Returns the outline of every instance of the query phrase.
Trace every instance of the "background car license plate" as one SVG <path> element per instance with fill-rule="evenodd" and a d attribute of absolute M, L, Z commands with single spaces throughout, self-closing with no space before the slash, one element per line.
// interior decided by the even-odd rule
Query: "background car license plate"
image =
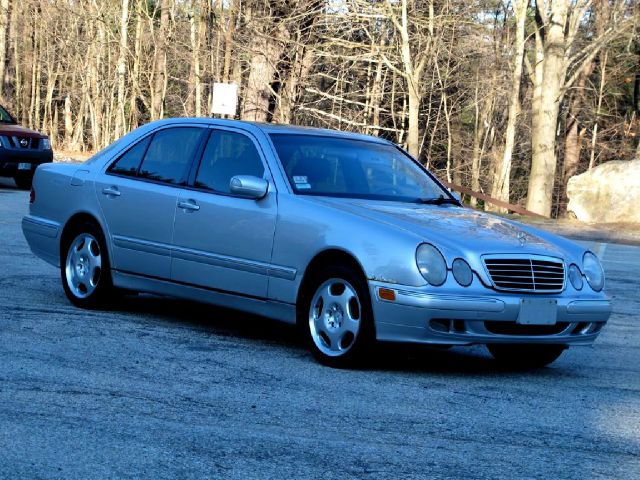
<path fill-rule="evenodd" d="M 30 170 L 31 168 L 31 164 L 29 163 L 19 163 L 18 166 L 18 170 Z"/>
<path fill-rule="evenodd" d="M 552 299 L 523 298 L 520 302 L 520 311 L 517 320 L 517 324 L 532 325 L 552 325 L 556 323 L 557 315 L 557 299 Z"/>

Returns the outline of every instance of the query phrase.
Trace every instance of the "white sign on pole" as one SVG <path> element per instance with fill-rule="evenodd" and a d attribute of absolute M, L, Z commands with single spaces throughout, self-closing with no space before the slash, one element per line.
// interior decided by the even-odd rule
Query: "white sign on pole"
<path fill-rule="evenodd" d="M 233 83 L 214 83 L 213 87 L 212 104 L 212 113 L 217 114 L 225 114 L 235 116 L 237 107 L 237 84 Z"/>

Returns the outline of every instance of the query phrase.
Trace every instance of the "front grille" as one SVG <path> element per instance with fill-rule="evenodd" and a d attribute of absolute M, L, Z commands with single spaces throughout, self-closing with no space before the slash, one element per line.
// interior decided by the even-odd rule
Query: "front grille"
<path fill-rule="evenodd" d="M 541 293 L 552 293 L 562 291 L 565 277 L 564 264 L 561 260 L 550 257 L 538 257 L 534 256 L 511 258 L 505 257 L 485 256 L 483 260 L 488 273 L 496 289 L 508 291 L 519 291 Z"/>
<path fill-rule="evenodd" d="M 4 135 L 0 137 L 1 144 L 4 148 L 20 150 L 36 150 L 40 148 L 40 139 L 38 138 Z"/>

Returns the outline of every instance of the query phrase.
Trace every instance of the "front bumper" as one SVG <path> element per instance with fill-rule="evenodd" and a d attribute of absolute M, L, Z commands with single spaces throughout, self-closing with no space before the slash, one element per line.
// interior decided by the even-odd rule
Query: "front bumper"
<path fill-rule="evenodd" d="M 38 165 L 45 163 L 51 163 L 53 160 L 53 150 L 25 149 L 20 150 L 12 149 L 0 148 L 0 176 L 33 175 Z M 25 169 L 19 169 L 20 164 L 29 164 L 31 168 Z"/>
<path fill-rule="evenodd" d="M 464 291 L 436 291 L 431 287 L 409 287 L 374 281 L 369 281 L 370 290 L 378 340 L 448 345 L 462 345 L 496 343 L 549 343 L 573 345 L 590 345 L 595 340 L 611 313 L 610 301 L 602 294 L 572 294 L 564 293 L 544 296 L 557 300 L 557 319 L 554 325 L 522 325 L 518 323 L 521 299 L 543 296 L 497 292 L 489 289 Z M 385 300 L 380 297 L 380 288 L 392 290 L 395 294 L 395 301 Z"/>

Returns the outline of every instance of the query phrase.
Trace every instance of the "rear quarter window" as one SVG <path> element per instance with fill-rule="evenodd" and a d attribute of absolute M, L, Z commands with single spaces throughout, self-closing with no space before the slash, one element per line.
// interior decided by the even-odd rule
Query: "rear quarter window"
<path fill-rule="evenodd" d="M 132 176 L 136 176 L 140 165 L 152 137 L 147 137 L 136 144 L 126 152 L 114 163 L 109 167 L 108 172 L 119 175 Z"/>

